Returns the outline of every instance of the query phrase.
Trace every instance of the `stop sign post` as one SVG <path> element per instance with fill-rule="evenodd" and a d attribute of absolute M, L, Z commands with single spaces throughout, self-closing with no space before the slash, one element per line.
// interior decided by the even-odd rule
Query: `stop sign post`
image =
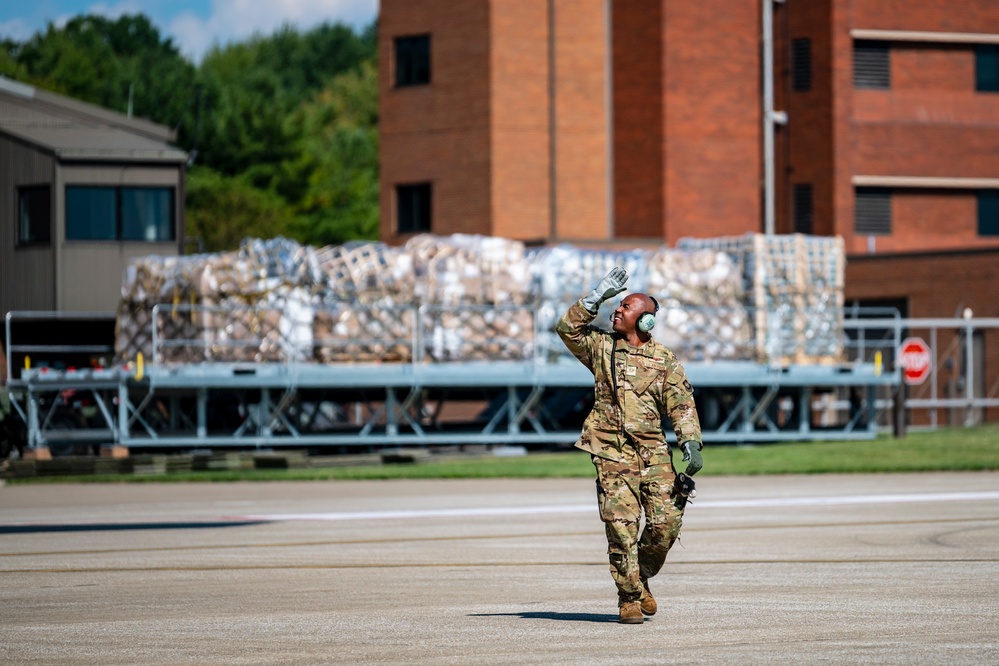
<path fill-rule="evenodd" d="M 916 337 L 905 338 L 898 348 L 899 364 L 903 371 L 903 378 L 906 384 L 911 385 L 922 384 L 929 374 L 932 367 L 932 354 L 930 348 L 922 338 Z"/>

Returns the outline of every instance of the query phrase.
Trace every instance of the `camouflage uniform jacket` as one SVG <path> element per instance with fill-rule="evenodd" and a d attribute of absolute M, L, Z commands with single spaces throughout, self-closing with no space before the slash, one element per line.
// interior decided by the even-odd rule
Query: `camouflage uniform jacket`
<path fill-rule="evenodd" d="M 679 361 L 667 347 L 652 339 L 638 348 L 632 347 L 616 334 L 589 326 L 595 316 L 578 301 L 559 320 L 556 330 L 570 351 L 595 375 L 595 404 L 585 421 L 576 447 L 601 457 L 616 461 L 623 461 L 631 453 L 624 447 L 631 446 L 648 465 L 670 464 L 670 455 L 663 431 L 663 421 L 668 416 L 680 444 L 690 441 L 701 447 L 701 430 L 693 398 L 692 388 Z"/>

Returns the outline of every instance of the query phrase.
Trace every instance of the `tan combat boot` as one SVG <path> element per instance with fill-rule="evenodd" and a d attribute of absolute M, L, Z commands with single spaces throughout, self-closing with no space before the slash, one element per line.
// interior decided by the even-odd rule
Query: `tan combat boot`
<path fill-rule="evenodd" d="M 621 604 L 619 608 L 619 622 L 625 624 L 642 624 L 644 620 L 639 602 L 633 601 Z"/>
<path fill-rule="evenodd" d="M 644 587 L 640 601 L 641 612 L 646 615 L 651 616 L 657 612 L 657 603 L 649 589 L 648 581 L 646 579 L 643 583 Z"/>

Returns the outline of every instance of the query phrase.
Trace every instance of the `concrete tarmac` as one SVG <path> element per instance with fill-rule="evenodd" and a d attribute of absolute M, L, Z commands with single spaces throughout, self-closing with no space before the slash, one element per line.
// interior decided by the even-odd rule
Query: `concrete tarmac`
<path fill-rule="evenodd" d="M 661 611 L 642 625 L 619 625 L 592 479 L 93 485 L 8 485 L 0 488 L 0 658 L 3 664 L 800 664 L 999 664 L 999 473 L 934 474 L 701 478 L 680 538 L 662 574 L 651 582 Z"/>

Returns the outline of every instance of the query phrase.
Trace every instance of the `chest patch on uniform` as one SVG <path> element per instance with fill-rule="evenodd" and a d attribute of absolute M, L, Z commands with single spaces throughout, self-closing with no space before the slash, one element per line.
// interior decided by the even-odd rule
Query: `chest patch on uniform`
<path fill-rule="evenodd" d="M 637 372 L 637 367 L 633 366 L 627 366 L 625 370 L 626 377 L 627 376 L 636 376 Z"/>

